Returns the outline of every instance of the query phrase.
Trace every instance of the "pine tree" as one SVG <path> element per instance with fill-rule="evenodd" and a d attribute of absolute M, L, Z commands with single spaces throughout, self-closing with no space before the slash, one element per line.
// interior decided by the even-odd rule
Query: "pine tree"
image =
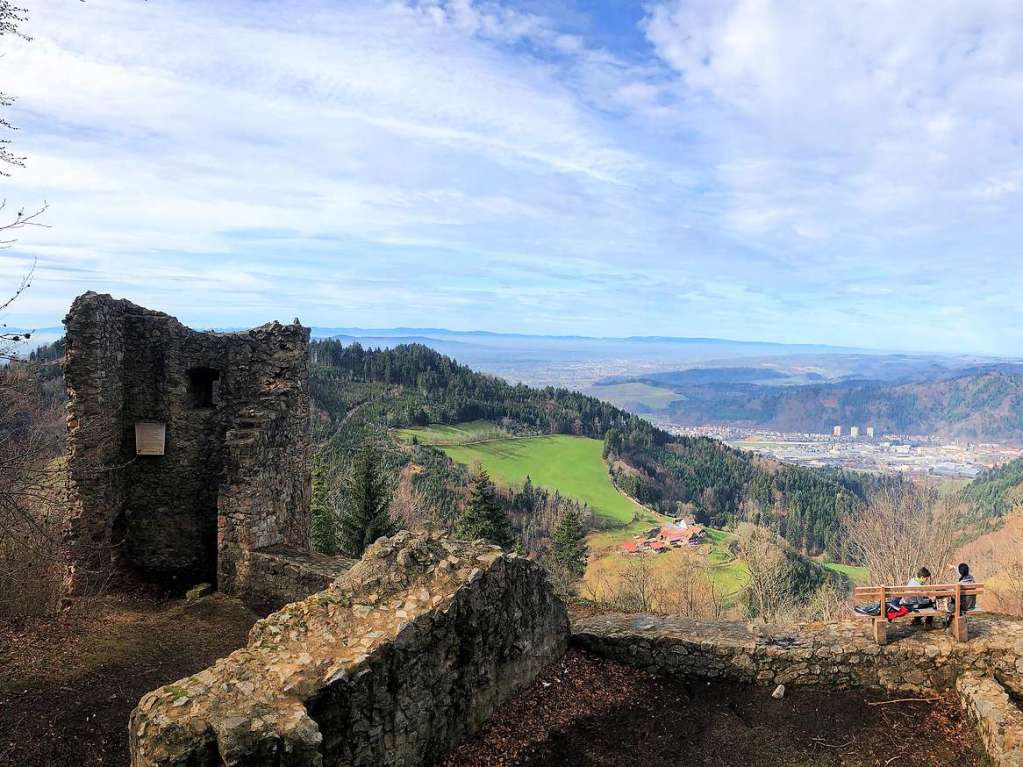
<path fill-rule="evenodd" d="M 348 556 L 360 557 L 368 546 L 380 537 L 390 535 L 395 531 L 395 525 L 389 515 L 391 493 L 380 467 L 379 455 L 373 445 L 367 441 L 356 455 L 349 478 L 345 484 L 346 495 L 344 512 L 340 520 L 341 548 Z"/>
<path fill-rule="evenodd" d="M 312 472 L 311 527 L 312 546 L 315 550 L 323 554 L 332 555 L 337 554 L 337 522 L 329 499 L 330 487 L 322 461 L 318 459 L 314 461 Z"/>
<path fill-rule="evenodd" d="M 457 537 L 468 540 L 483 538 L 492 543 L 509 549 L 514 543 L 514 535 L 509 521 L 497 498 L 496 490 L 485 469 L 479 466 L 470 479 L 469 497 L 461 514 L 456 522 L 454 532 Z"/>
<path fill-rule="evenodd" d="M 553 535 L 554 557 L 559 566 L 576 578 L 582 577 L 586 571 L 587 545 L 585 541 L 585 533 L 578 510 L 573 506 L 566 512 Z"/>

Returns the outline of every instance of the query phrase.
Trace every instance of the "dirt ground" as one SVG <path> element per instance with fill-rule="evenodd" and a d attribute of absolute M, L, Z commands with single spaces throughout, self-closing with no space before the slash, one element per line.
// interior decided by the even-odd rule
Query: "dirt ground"
<path fill-rule="evenodd" d="M 57 618 L 0 624 L 0 765 L 14 767 L 128 765 L 127 726 L 129 713 L 145 692 L 198 671 L 244 644 L 250 627 L 258 617 L 234 599 L 214 595 L 194 603 L 139 597 L 108 597 Z"/>
<path fill-rule="evenodd" d="M 446 767 L 506 765 L 656 765 L 800 767 L 876 767 L 948 764 L 963 767 L 986 764 L 972 730 L 967 726 L 954 699 L 869 705 L 886 698 L 849 692 L 790 689 L 782 701 L 771 699 L 770 691 L 733 684 L 659 679 L 622 665 L 573 650 L 521 694 L 504 706 L 478 736 L 449 754 Z M 127 765 L 126 727 L 129 713 L 144 692 L 197 671 L 242 645 L 256 616 L 237 601 L 216 595 L 192 604 L 179 600 L 109 598 L 60 618 L 0 626 L 0 764 L 4 767 Z"/>
<path fill-rule="evenodd" d="M 987 764 L 979 742 L 952 696 L 931 701 L 876 703 L 904 696 L 865 695 L 857 692 L 790 688 L 782 700 L 772 699 L 770 690 L 723 682 L 685 681 L 656 678 L 631 668 L 573 650 L 560 662 L 552 666 L 530 687 L 502 708 L 475 738 L 449 754 L 444 767 L 489 767 L 499 765 L 618 765 L 714 767 L 894 767 L 948 765 L 963 767 Z"/>

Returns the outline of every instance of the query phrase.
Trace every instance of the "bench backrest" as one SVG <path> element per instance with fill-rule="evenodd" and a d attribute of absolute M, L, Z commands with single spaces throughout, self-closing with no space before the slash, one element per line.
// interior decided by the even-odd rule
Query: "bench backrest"
<path fill-rule="evenodd" d="M 900 597 L 928 597 L 933 599 L 960 596 L 977 596 L 984 593 L 984 584 L 980 583 L 956 584 L 939 584 L 916 586 L 877 586 L 855 587 L 854 594 L 857 599 L 880 601 L 884 599 Z"/>

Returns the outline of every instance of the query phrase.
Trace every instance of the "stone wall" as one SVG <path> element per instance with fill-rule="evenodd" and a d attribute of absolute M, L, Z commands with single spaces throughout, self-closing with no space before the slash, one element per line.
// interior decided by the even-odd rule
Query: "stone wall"
<path fill-rule="evenodd" d="M 309 405 L 307 359 L 309 330 L 300 326 L 273 323 L 241 333 L 195 332 L 166 314 L 90 292 L 76 299 L 65 321 L 67 345 L 65 375 L 68 391 L 68 460 L 73 514 L 66 534 L 70 590 L 84 590 L 95 579 L 140 577 L 183 588 L 201 581 L 217 582 L 221 591 L 246 596 L 249 552 L 267 546 L 307 547 L 309 508 Z M 156 422 L 166 425 L 165 455 L 136 456 L 135 423 Z"/>
<path fill-rule="evenodd" d="M 1023 714 L 1004 689 L 996 680 L 971 673 L 960 676 L 956 685 L 963 707 L 979 733 L 988 754 L 996 767 L 1023 767 Z"/>
<path fill-rule="evenodd" d="M 608 614 L 578 619 L 573 625 L 573 642 L 590 651 L 653 672 L 712 679 L 723 678 L 763 685 L 780 684 L 916 692 L 952 689 L 958 677 L 967 672 L 996 678 L 1016 695 L 1023 695 L 1023 621 L 987 616 L 970 617 L 970 641 L 956 644 L 948 633 L 898 624 L 890 626 L 890 644 L 878 647 L 869 635 L 869 621 L 772 626 L 667 616 Z"/>
<path fill-rule="evenodd" d="M 247 556 L 246 600 L 249 606 L 262 613 L 282 608 L 286 604 L 304 599 L 310 595 L 325 589 L 336 579 L 355 564 L 356 560 L 338 556 L 327 556 L 309 551 L 303 552 L 287 547 L 270 547 L 253 551 Z"/>
<path fill-rule="evenodd" d="M 546 664 L 560 657 L 568 642 L 568 620 L 564 606 L 554 595 L 539 565 L 481 542 L 458 542 L 442 536 L 403 532 L 370 546 L 362 560 L 324 591 L 279 611 L 253 626 L 248 645 L 207 670 L 145 695 L 131 717 L 128 731 L 134 767 L 230 765 L 416 765 L 432 763 L 478 729 L 500 703 L 529 683 Z"/>

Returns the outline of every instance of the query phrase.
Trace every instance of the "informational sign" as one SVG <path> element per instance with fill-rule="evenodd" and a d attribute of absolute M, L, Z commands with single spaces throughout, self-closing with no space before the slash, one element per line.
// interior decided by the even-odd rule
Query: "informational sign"
<path fill-rule="evenodd" d="M 164 422 L 136 422 L 135 427 L 136 454 L 142 456 L 163 456 L 165 451 L 165 439 L 166 427 Z"/>

